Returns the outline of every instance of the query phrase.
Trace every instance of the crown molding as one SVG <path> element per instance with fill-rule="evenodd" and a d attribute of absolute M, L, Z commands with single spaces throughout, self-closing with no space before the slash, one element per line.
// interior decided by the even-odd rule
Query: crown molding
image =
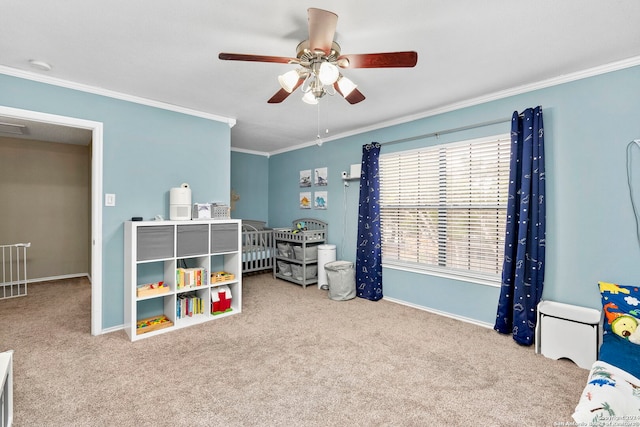
<path fill-rule="evenodd" d="M 10 67 L 0 65 L 0 74 L 3 74 L 24 79 L 66 88 L 108 97 L 138 104 L 175 112 L 216 121 L 226 123 L 232 128 L 236 123 L 236 119 L 212 114 L 175 105 L 152 100 L 118 92 L 95 87 L 39 74 Z"/>
<path fill-rule="evenodd" d="M 323 144 L 340 139 L 433 116 L 529 92 L 620 70 L 640 65 L 640 55 L 579 71 L 500 91 L 407 116 L 383 122 L 367 127 L 359 128 L 351 131 L 333 135 L 322 139 Z M 236 119 L 212 114 L 121 93 L 72 82 L 0 65 L 0 73 L 26 79 L 109 97 L 158 108 L 226 123 L 232 128 L 236 123 Z M 231 150 L 255 155 L 270 156 L 318 145 L 316 140 L 269 152 L 265 152 L 235 148 L 231 147 Z"/>
<path fill-rule="evenodd" d="M 237 148 L 231 147 L 231 151 L 236 152 L 248 154 L 265 156 L 266 157 L 270 157 L 270 153 L 260 151 Z"/>

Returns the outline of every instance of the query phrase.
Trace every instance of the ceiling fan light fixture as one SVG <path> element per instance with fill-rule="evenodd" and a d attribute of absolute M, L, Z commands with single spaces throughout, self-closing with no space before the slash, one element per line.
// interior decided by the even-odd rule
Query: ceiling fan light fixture
<path fill-rule="evenodd" d="M 347 97 L 353 90 L 357 88 L 357 86 L 354 82 L 347 78 L 341 75 L 337 81 L 337 83 L 339 90 L 344 97 Z"/>
<path fill-rule="evenodd" d="M 315 105 L 318 104 L 318 100 L 312 91 L 307 91 L 302 98 L 302 100 L 306 103 L 311 105 Z"/>
<path fill-rule="evenodd" d="M 346 58 L 339 58 L 337 61 L 337 66 L 339 66 L 341 68 L 348 68 L 350 65 L 350 63 L 348 59 Z"/>
<path fill-rule="evenodd" d="M 278 81 L 282 88 L 289 93 L 291 93 L 295 87 L 300 77 L 300 75 L 297 69 L 294 69 L 282 75 L 278 76 Z"/>
<path fill-rule="evenodd" d="M 322 62 L 319 68 L 317 77 L 321 81 L 323 85 L 333 85 L 338 79 L 340 74 L 338 68 L 333 64 L 329 62 Z"/>

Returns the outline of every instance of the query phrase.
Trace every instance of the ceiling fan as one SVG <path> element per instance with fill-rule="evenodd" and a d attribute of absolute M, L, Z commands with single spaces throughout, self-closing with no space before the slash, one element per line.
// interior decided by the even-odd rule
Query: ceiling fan
<path fill-rule="evenodd" d="M 274 56 L 228 53 L 219 53 L 219 59 L 228 60 L 295 64 L 300 66 L 278 77 L 279 82 L 282 88 L 269 99 L 267 103 L 280 103 L 299 87 L 304 94 L 302 100 L 310 104 L 317 104 L 319 99 L 325 95 L 339 93 L 352 105 L 364 100 L 365 96 L 358 90 L 357 85 L 341 74 L 340 69 L 363 68 L 414 67 L 417 62 L 417 52 L 413 51 L 341 55 L 340 46 L 334 40 L 338 17 L 335 13 L 315 8 L 308 8 L 308 22 L 309 38 L 298 44 L 295 58 Z"/>

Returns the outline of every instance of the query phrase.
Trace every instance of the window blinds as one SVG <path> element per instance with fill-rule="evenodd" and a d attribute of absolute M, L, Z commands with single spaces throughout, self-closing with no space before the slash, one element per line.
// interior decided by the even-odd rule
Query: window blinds
<path fill-rule="evenodd" d="M 499 137 L 440 145 L 421 149 L 384 154 L 380 156 L 380 191 L 383 256 L 385 262 L 405 262 L 413 267 L 417 264 L 492 275 L 500 274 L 502 267 L 506 205 L 508 194 L 510 144 L 507 134 Z"/>

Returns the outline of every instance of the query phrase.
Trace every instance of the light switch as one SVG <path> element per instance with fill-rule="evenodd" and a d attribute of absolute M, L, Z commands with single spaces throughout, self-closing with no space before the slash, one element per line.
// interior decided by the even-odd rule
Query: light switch
<path fill-rule="evenodd" d="M 116 204 L 116 195 L 114 194 L 105 194 L 105 206 L 115 206 Z"/>

